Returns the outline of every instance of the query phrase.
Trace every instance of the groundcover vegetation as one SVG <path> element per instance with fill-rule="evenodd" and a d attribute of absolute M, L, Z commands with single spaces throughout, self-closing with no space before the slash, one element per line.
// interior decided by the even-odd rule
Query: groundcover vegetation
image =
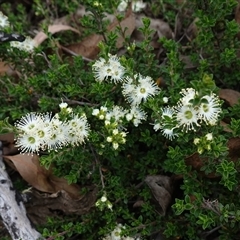
<path fill-rule="evenodd" d="M 240 4 L 237 0 L 171 0 L 127 1 L 93 0 L 77 1 L 28 1 L 20 0 L 0 2 L 0 139 L 3 144 L 4 161 L 14 186 L 26 198 L 25 205 L 29 219 L 45 239 L 153 239 L 240 239 L 240 204 L 239 200 L 240 168 L 240 91 L 240 42 L 239 38 Z M 10 239 L 6 230 L 1 226 L 1 239 Z"/>

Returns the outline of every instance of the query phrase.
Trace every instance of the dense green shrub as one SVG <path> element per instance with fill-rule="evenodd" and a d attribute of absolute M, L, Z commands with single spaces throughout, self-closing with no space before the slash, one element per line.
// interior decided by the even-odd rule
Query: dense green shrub
<path fill-rule="evenodd" d="M 82 1 L 92 14 L 82 18 L 82 26 L 88 27 L 84 36 L 96 33 L 104 35 L 104 40 L 100 45 L 99 57 L 94 61 L 89 62 L 80 56 L 59 56 L 57 39 L 50 34 L 48 39 L 31 53 L 11 47 L 9 42 L 0 44 L 0 54 L 2 61 L 9 63 L 14 70 L 19 73 L 18 77 L 6 75 L 0 77 L 1 89 L 0 95 L 1 103 L 0 119 L 7 119 L 11 126 L 24 115 L 31 112 L 59 114 L 62 125 L 76 117 L 87 117 L 86 138 L 78 142 L 67 141 L 62 143 L 58 151 L 54 151 L 43 143 L 36 150 L 40 151 L 40 162 L 47 168 L 53 164 L 55 175 L 66 178 L 69 183 L 76 183 L 81 186 L 94 185 L 98 187 L 98 195 L 96 205 L 89 213 L 81 216 L 65 216 L 59 219 L 49 219 L 45 226 L 37 226 L 45 237 L 53 236 L 57 239 L 69 239 L 73 236 L 79 235 L 83 239 L 97 239 L 102 238 L 116 227 L 116 223 L 124 223 L 123 234 L 130 236 L 140 235 L 143 239 L 149 239 L 155 233 L 160 232 L 170 239 L 204 239 L 204 237 L 219 236 L 219 239 L 238 239 L 240 225 L 239 182 L 239 153 L 229 154 L 229 141 L 239 138 L 240 128 L 240 103 L 230 106 L 218 97 L 219 88 L 239 89 L 239 41 L 237 37 L 239 27 L 234 18 L 234 10 L 237 5 L 237 0 L 187 1 L 178 5 L 173 1 L 148 1 L 149 6 L 160 5 L 161 9 L 156 8 L 153 13 L 155 17 L 163 16 L 173 28 L 177 12 L 183 13 L 189 11 L 191 17 L 182 20 L 185 28 L 194 21 L 195 36 L 188 36 L 187 33 L 177 33 L 174 39 L 161 38 L 162 52 L 158 59 L 151 44 L 150 19 L 143 18 L 143 27 L 139 29 L 145 39 L 139 43 L 131 42 L 130 37 L 125 37 L 124 45 L 125 53 L 118 58 L 116 44 L 119 32 L 125 30 L 117 28 L 115 32 L 107 33 L 108 20 L 102 20 L 106 12 L 112 13 L 117 6 L 105 1 L 100 6 L 94 1 Z M 159 213 L 159 204 L 154 203 L 153 191 L 146 183 L 146 176 L 162 175 L 171 179 L 172 199 L 165 215 Z M 57 0 L 51 6 L 36 0 L 31 9 L 34 13 L 37 20 L 45 19 L 47 25 L 51 18 L 60 15 L 73 13 L 78 5 L 74 2 L 67 4 Z M 20 34 L 29 35 L 29 27 L 27 19 L 29 6 L 19 5 L 15 10 L 17 14 L 11 13 L 13 7 L 9 4 L 2 4 L 2 8 L 12 24 L 6 31 L 16 31 Z M 114 79 L 116 72 L 102 75 L 107 64 L 112 68 L 117 65 L 118 73 L 123 71 L 123 75 Z M 23 128 L 15 126 L 14 131 L 18 130 L 18 142 L 20 147 Z M 58 37 L 63 44 L 74 41 L 70 36 Z M 193 65 L 191 69 L 181 60 L 186 55 Z M 2 121 L 0 131 L 6 132 L 7 123 Z M 225 121 L 231 131 L 226 131 L 220 122 Z M 137 86 L 142 86 L 138 93 L 133 95 Z M 157 83 L 160 76 L 164 81 L 164 85 Z M 68 106 L 59 106 L 63 102 L 67 102 Z M 142 207 L 133 207 L 140 202 Z M 107 61 L 114 61 L 113 66 Z M 58 234 L 66 230 L 66 234 Z"/>

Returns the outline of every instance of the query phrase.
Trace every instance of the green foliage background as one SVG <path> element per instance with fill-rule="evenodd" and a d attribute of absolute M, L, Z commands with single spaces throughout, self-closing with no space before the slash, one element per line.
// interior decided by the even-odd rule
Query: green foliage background
<path fill-rule="evenodd" d="M 143 239 L 149 239 L 154 232 L 162 232 L 167 239 L 201 239 L 205 236 L 217 236 L 221 239 L 238 239 L 240 233 L 239 174 L 239 159 L 233 162 L 228 154 L 227 141 L 233 137 L 239 137 L 240 129 L 240 104 L 231 107 L 224 103 L 221 118 L 227 122 L 233 132 L 225 132 L 221 126 L 213 127 L 207 126 L 194 133 L 182 134 L 176 140 L 171 142 L 164 138 L 160 132 L 155 132 L 150 124 L 154 121 L 154 115 L 164 104 L 162 98 L 165 96 L 169 97 L 169 105 L 174 105 L 180 97 L 179 90 L 193 85 L 204 91 L 209 89 L 210 79 L 214 80 L 217 88 L 227 88 L 240 91 L 239 80 L 240 76 L 239 41 L 237 37 L 239 27 L 234 18 L 234 10 L 237 5 L 237 0 L 193 1 L 185 1 L 178 5 L 172 0 L 147 1 L 154 17 L 162 17 L 173 29 L 177 14 L 189 13 L 182 23 L 185 30 L 196 17 L 197 32 L 195 37 L 190 41 L 184 33 L 175 36 L 175 39 L 159 39 L 164 49 L 158 60 L 150 43 L 149 19 L 144 19 L 144 27 L 140 29 L 145 39 L 136 45 L 135 50 L 124 53 L 125 65 L 146 76 L 148 75 L 155 79 L 163 77 L 165 84 L 158 96 L 144 104 L 144 108 L 148 113 L 148 120 L 137 128 L 129 126 L 127 142 L 118 152 L 107 146 L 100 155 L 102 139 L 101 123 L 92 116 L 92 109 L 102 106 L 125 105 L 124 101 L 120 94 L 120 90 L 112 84 L 95 82 L 91 68 L 92 62 L 87 62 L 80 56 L 59 58 L 57 40 L 66 45 L 73 41 L 71 33 L 58 36 L 50 36 L 32 55 L 19 51 L 6 51 L 10 48 L 9 43 L 0 44 L 0 54 L 2 61 L 10 63 L 13 69 L 21 73 L 18 78 L 6 75 L 0 78 L 1 89 L 0 94 L 1 104 L 0 119 L 8 118 L 11 124 L 28 112 L 57 112 L 59 103 L 64 100 L 79 113 L 84 111 L 88 118 L 90 125 L 94 127 L 86 144 L 75 148 L 67 148 L 41 156 L 41 163 L 47 167 L 54 163 L 54 173 L 58 176 L 65 177 L 69 183 L 77 183 L 81 186 L 95 184 L 99 189 L 99 199 L 106 191 L 108 200 L 113 204 L 113 210 L 93 208 L 88 214 L 80 216 L 67 216 L 57 219 L 49 219 L 45 226 L 37 226 L 45 237 L 55 236 L 55 239 L 70 239 L 76 235 L 84 239 L 98 239 L 113 230 L 117 221 L 124 222 L 126 235 L 141 234 Z M 82 18 L 82 25 L 86 29 L 83 36 L 95 33 L 105 34 L 106 41 L 101 47 L 100 57 L 108 53 L 117 54 L 116 44 L 117 33 L 106 34 L 107 22 L 102 20 L 105 12 L 113 13 L 119 1 L 102 1 L 102 7 L 93 6 L 94 1 L 53 1 L 50 5 L 43 1 L 35 0 L 32 6 L 21 4 L 15 6 L 9 3 L 1 4 L 2 11 L 8 16 L 12 26 L 11 31 L 26 35 L 32 34 L 33 27 L 28 18 L 37 23 L 42 20 L 41 25 L 46 28 L 51 19 L 74 13 L 79 4 L 84 4 L 93 14 Z M 149 175 L 165 175 L 173 178 L 175 187 L 172 205 L 165 216 L 161 216 L 153 203 L 151 191 L 146 184 L 136 188 Z M 186 164 L 185 158 L 198 151 L 192 140 L 197 136 L 202 136 L 211 131 L 216 138 L 211 150 L 201 155 L 207 159 L 199 171 Z M 195 68 L 188 70 L 181 60 L 181 55 L 188 55 Z M 133 205 L 139 199 L 145 200 L 142 207 L 134 210 Z M 99 169 L 107 169 L 103 172 L 105 186 L 103 190 Z M 217 178 L 212 179 L 205 176 L 210 173 L 215 173 Z M 132 46 L 130 40 L 126 37 L 125 46 Z M 177 176 L 181 176 L 181 180 L 176 180 Z M 61 236 L 59 232 L 68 232 Z M 27 58 L 32 61 L 22 61 Z"/>

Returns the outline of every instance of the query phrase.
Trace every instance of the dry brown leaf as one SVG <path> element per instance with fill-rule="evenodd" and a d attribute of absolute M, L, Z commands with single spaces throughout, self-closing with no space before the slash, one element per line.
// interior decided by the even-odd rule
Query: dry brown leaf
<path fill-rule="evenodd" d="M 0 141 L 4 142 L 3 143 L 3 154 L 6 155 L 13 155 L 19 153 L 18 149 L 15 147 L 14 138 L 14 133 L 6 133 L 4 134 L 0 134 Z"/>
<path fill-rule="evenodd" d="M 160 214 L 164 216 L 166 213 L 168 207 L 172 199 L 172 182 L 170 177 L 160 175 L 156 175 L 154 176 L 147 176 L 144 180 L 151 190 L 152 193 L 154 197 L 160 206 Z"/>
<path fill-rule="evenodd" d="M 172 38 L 173 33 L 168 23 L 167 23 L 160 19 L 157 19 L 149 18 L 151 22 L 150 25 L 150 29 L 152 29 L 153 30 L 151 44 L 154 48 L 159 48 L 160 46 L 159 39 L 163 37 L 170 38 Z M 137 42 L 141 42 L 144 40 L 144 36 L 143 35 L 138 29 L 138 28 L 143 27 L 143 18 L 146 17 L 145 15 L 141 14 L 136 17 L 136 28 L 133 33 L 132 38 L 133 40 Z"/>
<path fill-rule="evenodd" d="M 94 34 L 89 36 L 82 41 L 78 43 L 73 44 L 63 47 L 68 49 L 71 51 L 75 54 L 80 55 L 86 58 L 91 59 L 95 59 L 97 56 L 100 50 L 98 46 L 99 43 L 104 40 L 102 35 Z M 125 34 L 126 36 L 130 36 L 134 30 L 135 28 L 135 19 L 134 14 L 130 11 L 129 10 L 126 14 L 125 18 L 119 23 L 116 19 L 109 25 L 108 30 L 109 31 L 114 31 L 119 24 L 120 24 L 123 30 L 123 32 L 126 28 Z M 116 44 L 117 48 L 121 48 L 123 45 L 124 39 L 119 32 Z"/>
<path fill-rule="evenodd" d="M 198 171 L 199 171 L 199 173 L 203 176 L 207 177 L 208 178 L 217 178 L 220 176 L 217 176 L 214 172 L 212 173 L 206 174 L 202 171 L 201 170 L 202 166 L 203 167 L 205 161 L 207 161 L 207 158 L 204 158 L 200 156 L 196 151 L 195 153 L 187 157 L 186 157 L 185 161 L 186 165 L 191 166 L 192 166 L 192 168 Z"/>
<path fill-rule="evenodd" d="M 239 103 L 240 97 L 240 93 L 234 90 L 230 89 L 221 89 L 219 92 L 219 97 L 224 100 L 231 106 L 235 105 L 235 104 Z"/>
<path fill-rule="evenodd" d="M 192 41 L 197 35 L 198 31 L 196 23 L 199 19 L 200 18 L 195 18 L 191 24 L 189 26 L 186 31 L 186 35 L 189 41 Z"/>
<path fill-rule="evenodd" d="M 180 55 L 179 57 L 180 61 L 184 63 L 185 66 L 183 67 L 186 69 L 194 69 L 198 67 L 198 64 L 192 62 L 191 57 L 189 56 L 184 55 Z"/>
<path fill-rule="evenodd" d="M 3 133 L 5 134 L 0 134 L 0 141 L 8 142 L 9 143 L 13 143 L 14 141 L 14 133 Z"/>
<path fill-rule="evenodd" d="M 9 65 L 4 62 L 0 62 L 0 75 L 2 75 L 6 74 L 10 76 L 14 75 L 15 73 L 15 72 Z"/>
<path fill-rule="evenodd" d="M 226 132 L 230 132 L 229 133 L 233 131 L 229 128 L 229 124 L 225 123 L 224 121 L 220 121 L 220 126 L 222 126 L 224 131 Z"/>
<path fill-rule="evenodd" d="M 191 166 L 192 166 L 192 168 L 200 172 L 201 175 L 206 177 L 209 178 L 218 178 L 219 176 L 214 172 L 207 174 L 204 173 L 201 169 L 208 160 L 206 157 L 201 157 L 196 151 L 195 153 L 187 157 L 186 157 L 185 161 L 186 165 Z M 227 143 L 229 158 L 230 156 L 230 161 L 237 161 L 240 157 L 240 138 L 238 137 L 234 138 L 230 138 Z"/>
<path fill-rule="evenodd" d="M 94 185 L 93 187 L 87 187 L 88 192 L 83 195 L 77 199 L 72 199 L 70 195 L 66 191 L 62 190 L 52 194 L 46 194 L 40 193 L 36 190 L 32 190 L 28 195 L 30 195 L 30 200 L 26 205 L 25 203 L 28 214 L 29 218 L 31 219 L 33 223 L 37 225 L 41 224 L 45 224 L 47 217 L 57 217 L 58 213 L 62 216 L 62 213 L 67 214 L 65 215 L 74 214 L 79 215 L 86 214 L 95 204 L 97 196 L 97 189 Z"/>
<path fill-rule="evenodd" d="M 98 46 L 99 42 L 100 42 L 104 39 L 103 38 L 101 35 L 95 34 L 93 35 L 91 35 L 86 38 L 81 42 L 73 44 L 66 46 L 66 48 L 78 55 L 91 59 L 95 59 L 100 50 Z"/>
<path fill-rule="evenodd" d="M 70 30 L 78 34 L 80 34 L 80 32 L 76 29 L 72 27 L 67 25 L 58 24 L 56 25 L 50 25 L 48 28 L 48 32 L 51 32 L 49 33 L 54 34 L 61 31 L 65 31 Z M 36 42 L 36 46 L 38 46 L 44 41 L 48 38 L 46 34 L 45 33 L 41 31 L 42 32 L 40 32 L 35 36 L 34 41 Z"/>
<path fill-rule="evenodd" d="M 12 162 L 16 168 L 16 169 L 25 181 L 27 181 L 30 185 L 39 190 L 43 192 L 54 193 L 58 192 L 56 191 L 64 190 L 69 193 L 72 197 L 78 198 L 80 189 L 78 185 L 74 184 L 68 185 L 67 180 L 63 178 L 59 178 L 53 175 L 52 175 L 51 171 L 46 169 L 42 166 L 40 166 L 39 159 L 40 158 L 36 155 L 29 155 L 17 154 L 19 155 L 9 156 L 5 156 L 4 154 L 4 157 Z"/>
<path fill-rule="evenodd" d="M 236 160 L 237 162 L 240 157 L 240 138 L 238 137 L 233 138 L 229 139 L 227 145 L 229 149 L 229 156 L 231 160 L 235 162 Z"/>
<path fill-rule="evenodd" d="M 121 29 L 124 31 L 125 39 L 119 32 L 117 40 L 116 47 L 119 48 L 123 47 L 124 39 L 125 41 L 126 36 L 131 36 L 136 27 L 136 21 L 135 16 L 130 9 L 126 14 L 125 18 L 119 23 L 119 22 L 116 18 L 113 22 L 108 28 L 108 31 L 112 31 L 116 30 L 116 28 L 120 23 Z"/>

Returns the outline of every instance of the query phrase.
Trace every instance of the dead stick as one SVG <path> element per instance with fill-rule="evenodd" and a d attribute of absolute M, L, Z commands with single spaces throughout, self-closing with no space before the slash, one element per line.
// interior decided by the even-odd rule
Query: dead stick
<path fill-rule="evenodd" d="M 39 232 L 37 232 L 31 223 L 27 216 L 26 210 L 21 196 L 13 187 L 12 183 L 6 171 L 2 156 L 2 143 L 0 140 L 0 212 L 1 218 L 4 224 L 7 229 L 13 240 L 33 240 L 44 239 Z"/>

